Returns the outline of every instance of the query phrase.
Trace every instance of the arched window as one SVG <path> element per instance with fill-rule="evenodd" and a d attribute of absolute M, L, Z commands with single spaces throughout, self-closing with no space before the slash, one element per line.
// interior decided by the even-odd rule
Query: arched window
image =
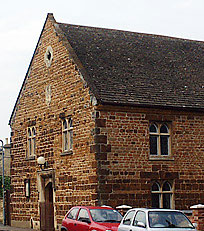
<path fill-rule="evenodd" d="M 152 185 L 151 191 L 152 199 L 152 207 L 155 208 L 164 208 L 168 209 L 173 207 L 172 200 L 173 193 L 172 186 L 168 181 L 165 181 L 161 183 L 157 182 L 154 182 Z"/>
<path fill-rule="evenodd" d="M 64 152 L 69 151 L 73 149 L 73 130 L 72 119 L 70 118 L 66 118 L 68 119 L 64 119 L 63 122 L 62 128 L 63 132 L 63 143 L 62 141 L 63 150 Z"/>
<path fill-rule="evenodd" d="M 27 156 L 28 158 L 35 155 L 36 143 L 36 131 L 35 127 L 29 127 L 27 131 L 28 137 L 28 141 Z"/>
<path fill-rule="evenodd" d="M 164 123 L 158 124 L 160 123 L 151 123 L 149 128 L 150 140 L 150 155 L 155 156 L 165 156 L 170 155 L 170 131 L 168 126 Z"/>

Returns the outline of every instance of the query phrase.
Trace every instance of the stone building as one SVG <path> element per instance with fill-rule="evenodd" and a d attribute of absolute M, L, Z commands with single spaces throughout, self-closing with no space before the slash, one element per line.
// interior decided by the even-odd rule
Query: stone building
<path fill-rule="evenodd" d="M 66 24 L 56 22 L 52 14 L 48 14 L 10 119 L 10 124 L 12 131 L 12 185 L 11 204 L 12 208 L 11 221 L 13 226 L 33 227 L 44 230 L 50 225 L 50 229 L 58 229 L 62 219 L 67 210 L 74 205 L 109 205 L 115 207 L 121 204 L 127 204 L 134 207 L 158 207 L 182 209 L 189 209 L 189 206 L 204 202 L 204 65 L 204 43 L 200 42 L 162 36 Z M 37 163 L 37 157 L 45 157 L 46 164 L 40 167 Z"/>
<path fill-rule="evenodd" d="M 10 155 L 11 149 L 11 144 L 8 143 L 8 139 L 6 139 L 6 143 L 4 145 L 4 175 L 10 177 L 10 167 L 11 157 L 10 158 L 11 153 Z M 0 151 L 0 175 L 2 175 L 2 154 Z"/>
<path fill-rule="evenodd" d="M 6 185 L 6 182 L 10 176 L 10 165 L 11 159 L 10 154 L 11 150 L 11 146 L 8 142 L 8 139 L 6 139 L 6 141 L 4 145 L 4 169 L 5 183 Z M 3 223 L 3 199 L 4 198 L 0 197 L 0 222 Z M 2 169 L 3 171 L 2 155 L 2 151 L 0 151 L 0 175 L 1 177 L 3 173 Z M 5 192 L 5 198 L 7 194 Z M 2 184 L 2 181 L 1 182 Z"/>

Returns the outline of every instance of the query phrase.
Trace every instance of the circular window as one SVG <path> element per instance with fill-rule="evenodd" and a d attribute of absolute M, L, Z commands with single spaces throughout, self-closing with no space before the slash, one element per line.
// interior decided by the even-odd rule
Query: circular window
<path fill-rule="evenodd" d="M 50 67 L 52 62 L 53 56 L 53 50 L 51 46 L 49 46 L 49 48 L 48 46 L 44 56 L 44 60 L 47 67 Z"/>

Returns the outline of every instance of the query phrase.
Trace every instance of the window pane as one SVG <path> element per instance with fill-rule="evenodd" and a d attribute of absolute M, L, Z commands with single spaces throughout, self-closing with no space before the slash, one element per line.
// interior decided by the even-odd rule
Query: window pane
<path fill-rule="evenodd" d="M 152 186 L 152 191 L 155 192 L 155 191 L 158 192 L 160 191 L 160 187 L 158 183 L 154 183 Z"/>
<path fill-rule="evenodd" d="M 28 142 L 28 155 L 31 155 L 32 146 L 31 143 L 31 139 L 29 139 Z"/>
<path fill-rule="evenodd" d="M 158 136 L 150 135 L 150 155 L 158 155 Z"/>
<path fill-rule="evenodd" d="M 28 130 L 28 136 L 31 137 L 32 136 L 30 127 Z"/>
<path fill-rule="evenodd" d="M 66 131 L 64 134 L 63 132 L 64 138 L 64 150 L 68 150 L 68 139 Z"/>
<path fill-rule="evenodd" d="M 169 140 L 169 136 L 162 136 L 162 134 L 160 138 L 161 144 L 161 155 L 168 155 L 169 153 L 168 148 L 169 144 L 168 146 Z"/>
<path fill-rule="evenodd" d="M 170 186 L 169 182 L 165 182 L 163 186 L 162 191 L 171 191 L 171 184 Z"/>
<path fill-rule="evenodd" d="M 164 193 L 163 196 L 163 208 L 167 209 L 171 208 L 171 195 L 173 194 L 169 193 Z"/>
<path fill-rule="evenodd" d="M 67 121 L 65 119 L 63 122 L 63 129 L 67 129 Z"/>
<path fill-rule="evenodd" d="M 161 231 L 170 230 L 195 230 L 190 222 L 184 214 L 180 212 L 170 211 L 153 211 L 148 213 L 149 217 L 149 223 L 151 228 L 154 228 L 150 230 L 163 230 Z M 187 229 L 182 229 L 182 228 L 186 228 Z"/>
<path fill-rule="evenodd" d="M 149 130 L 151 131 L 149 132 L 157 133 L 157 126 L 154 124 L 151 125 Z"/>
<path fill-rule="evenodd" d="M 145 226 L 146 224 L 146 216 L 144 212 L 140 211 L 138 211 L 136 215 L 135 219 L 133 223 L 134 226 L 137 226 L 137 223 L 140 222 L 142 222 Z"/>
<path fill-rule="evenodd" d="M 124 219 L 123 222 L 124 225 L 130 225 L 134 215 L 135 211 L 131 211 L 128 213 L 127 214 Z"/>
<path fill-rule="evenodd" d="M 33 126 L 32 130 L 32 134 L 34 137 L 36 133 L 35 132 L 35 128 Z"/>
<path fill-rule="evenodd" d="M 102 221 L 112 220 L 114 223 L 114 221 L 119 222 L 121 221 L 122 217 L 120 213 L 115 210 L 105 209 L 90 209 L 91 217 L 92 215 L 93 220 L 97 222 Z"/>
<path fill-rule="evenodd" d="M 69 128 L 73 127 L 72 126 L 72 119 L 70 117 L 69 122 Z"/>
<path fill-rule="evenodd" d="M 74 148 L 73 147 L 73 130 L 71 130 L 69 131 L 70 135 L 70 149 Z"/>
<path fill-rule="evenodd" d="M 168 133 L 168 128 L 165 124 L 163 125 L 162 125 L 160 129 L 160 133 Z"/>
<path fill-rule="evenodd" d="M 77 208 L 75 208 L 71 210 L 67 217 L 71 219 L 76 219 L 77 214 L 79 209 Z"/>
<path fill-rule="evenodd" d="M 33 144 L 32 151 L 33 156 L 35 153 L 36 145 L 36 141 L 34 137 L 33 139 L 33 143 L 32 146 Z"/>
<path fill-rule="evenodd" d="M 152 208 L 160 208 L 160 194 L 158 193 L 159 194 L 155 193 L 152 193 Z"/>
<path fill-rule="evenodd" d="M 81 220 L 85 218 L 88 219 L 89 219 L 89 217 L 88 213 L 86 209 L 81 209 L 79 213 L 78 218 L 77 220 Z"/>

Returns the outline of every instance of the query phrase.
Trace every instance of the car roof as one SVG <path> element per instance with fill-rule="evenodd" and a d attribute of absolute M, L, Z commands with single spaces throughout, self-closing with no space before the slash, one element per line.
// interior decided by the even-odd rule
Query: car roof
<path fill-rule="evenodd" d="M 113 208 L 109 206 L 75 206 L 70 209 L 75 208 L 81 208 L 94 209 L 108 209 L 113 210 Z"/>
<path fill-rule="evenodd" d="M 133 208 L 128 211 L 133 210 L 140 210 L 148 212 L 150 211 L 153 212 L 151 211 L 156 211 L 159 212 L 157 211 L 170 212 L 181 212 L 183 211 L 173 209 L 169 209 L 155 208 Z"/>

